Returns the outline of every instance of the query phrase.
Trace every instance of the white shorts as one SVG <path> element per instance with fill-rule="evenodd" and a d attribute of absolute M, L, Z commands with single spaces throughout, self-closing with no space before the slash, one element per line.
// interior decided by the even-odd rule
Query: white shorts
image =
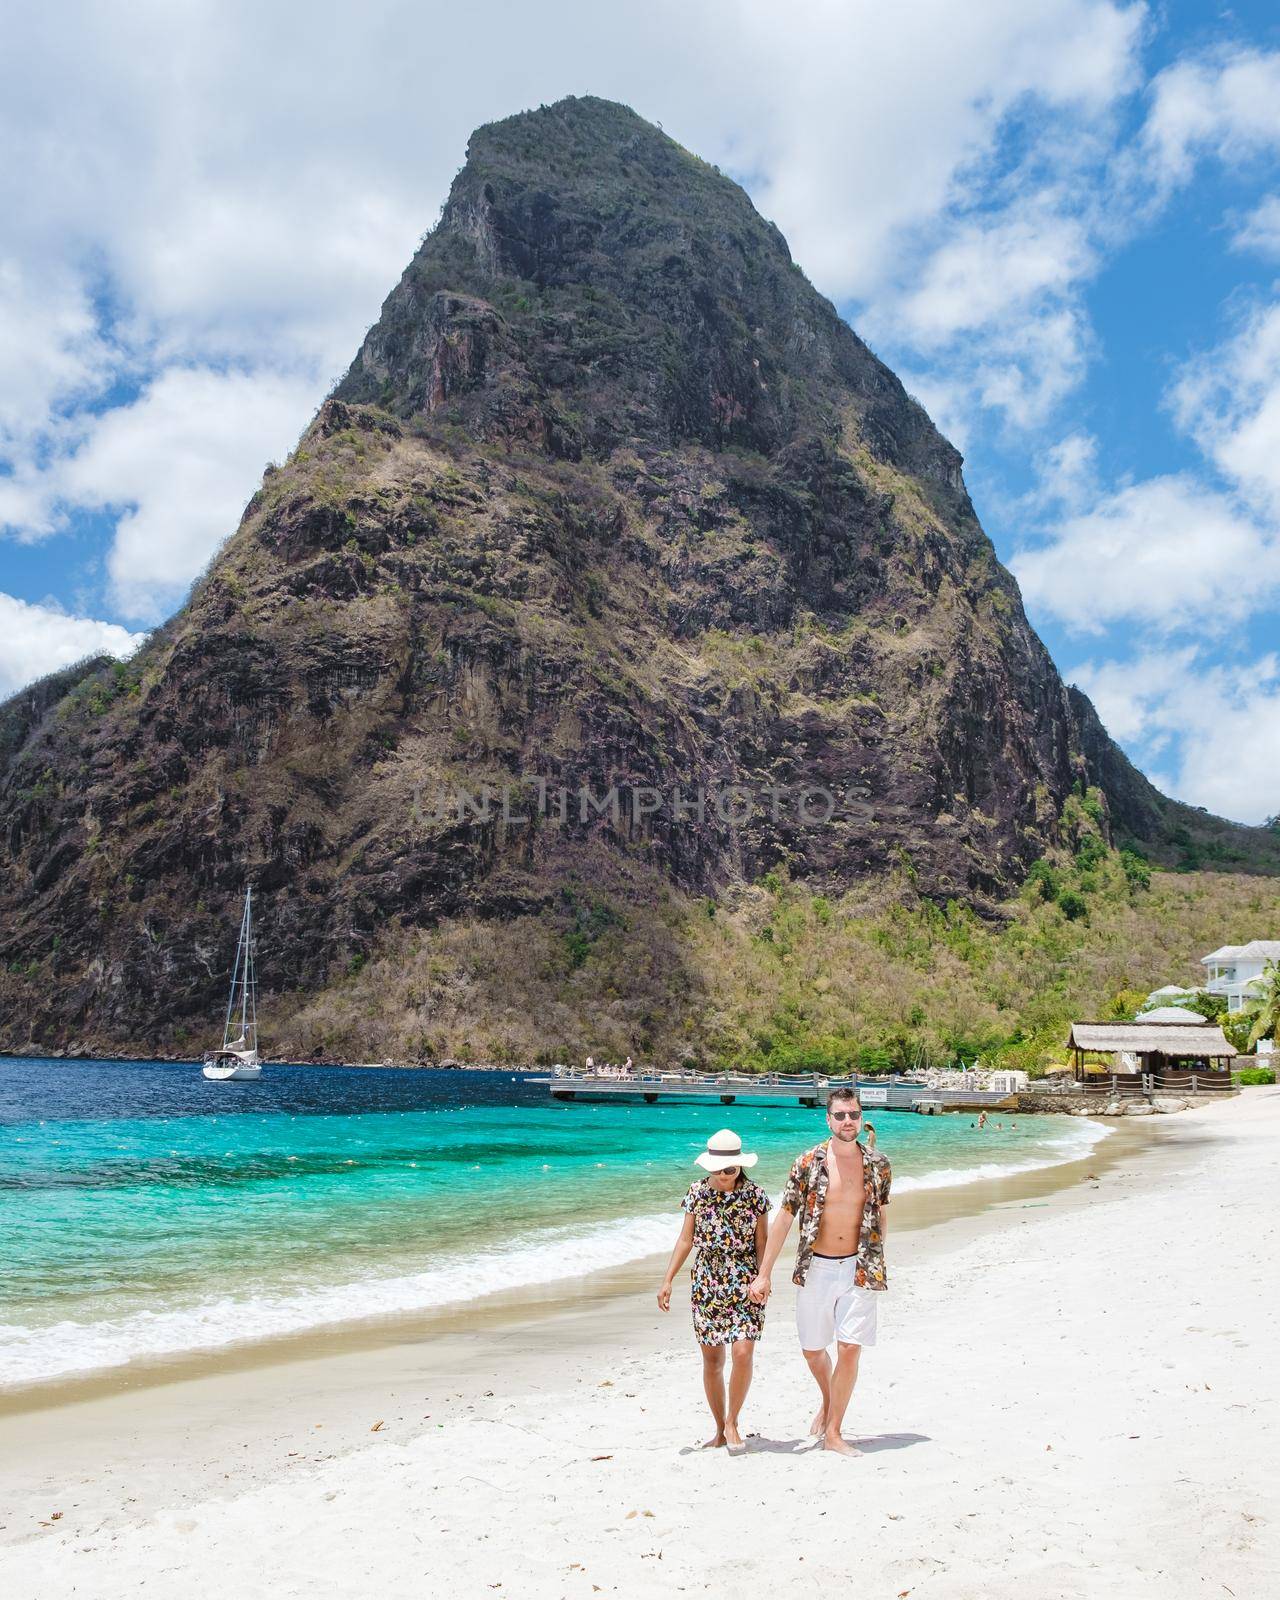
<path fill-rule="evenodd" d="M 811 1261 L 804 1284 L 797 1289 L 795 1304 L 796 1325 L 801 1347 L 807 1351 L 825 1350 L 834 1342 L 874 1347 L 876 1340 L 878 1291 L 856 1286 L 857 1257 L 831 1259 L 814 1256 Z"/>

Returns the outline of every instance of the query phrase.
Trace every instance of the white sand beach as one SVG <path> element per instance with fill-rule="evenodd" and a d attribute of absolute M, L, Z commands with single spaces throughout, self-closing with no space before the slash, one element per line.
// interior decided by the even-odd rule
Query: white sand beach
<path fill-rule="evenodd" d="M 879 1347 L 867 1352 L 849 1427 L 866 1453 L 851 1462 L 813 1451 L 803 1440 L 815 1397 L 795 1345 L 789 1289 L 774 1296 L 746 1422 L 754 1436 L 745 1458 L 692 1448 L 707 1432 L 685 1300 L 662 1319 L 647 1283 L 555 1316 L 483 1320 L 473 1330 L 128 1388 L 0 1415 L 0 1592 L 9 1600 L 167 1596 L 557 1596 L 844 1592 L 887 1600 L 1088 1600 L 1202 1595 L 1254 1600 L 1280 1592 L 1280 1370 L 1276 1258 L 1280 1240 L 1280 1089 L 1262 1088 L 1184 1115 L 1152 1119 L 1090 1180 L 1024 1196 L 920 1231 L 893 1231 Z"/>

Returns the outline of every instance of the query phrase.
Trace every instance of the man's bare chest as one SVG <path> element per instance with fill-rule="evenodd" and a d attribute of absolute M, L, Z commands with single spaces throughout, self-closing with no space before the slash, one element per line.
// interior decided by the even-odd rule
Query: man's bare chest
<path fill-rule="evenodd" d="M 836 1160 L 830 1160 L 824 1211 L 830 1217 L 857 1216 L 864 1208 L 867 1192 L 864 1170 L 861 1161 L 844 1166 Z"/>

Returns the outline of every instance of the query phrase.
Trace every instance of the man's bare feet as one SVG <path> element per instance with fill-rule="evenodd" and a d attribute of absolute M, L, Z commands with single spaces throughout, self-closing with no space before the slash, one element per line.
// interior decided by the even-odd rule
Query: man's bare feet
<path fill-rule="evenodd" d="M 820 1408 L 815 1415 L 809 1430 L 810 1435 L 814 1437 L 822 1436 L 826 1430 L 826 1416 L 825 1409 Z"/>
<path fill-rule="evenodd" d="M 703 1443 L 702 1449 L 711 1449 L 723 1447 L 726 1441 L 724 1432 L 722 1431 Z"/>
<path fill-rule="evenodd" d="M 859 1457 L 862 1453 L 859 1449 L 841 1436 L 826 1433 L 823 1439 L 823 1449 L 847 1457 Z"/>

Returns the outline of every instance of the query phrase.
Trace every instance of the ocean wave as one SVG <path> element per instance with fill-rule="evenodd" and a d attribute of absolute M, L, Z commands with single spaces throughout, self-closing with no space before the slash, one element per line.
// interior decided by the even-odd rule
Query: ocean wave
<path fill-rule="evenodd" d="M 89 1322 L 64 1321 L 39 1327 L 0 1323 L 0 1387 L 24 1386 L 121 1366 L 136 1361 L 221 1349 L 341 1324 L 415 1313 L 468 1303 L 498 1293 L 569 1280 L 668 1251 L 675 1237 L 675 1214 L 631 1216 L 578 1228 L 558 1228 L 501 1249 L 475 1251 L 418 1273 L 231 1296 Z M 1039 1157 L 1019 1162 L 991 1162 L 895 1177 L 895 1193 L 959 1186 L 1082 1158 L 1109 1130 L 1090 1123 L 1076 1123 L 1059 1135 L 1038 1142 Z"/>
<path fill-rule="evenodd" d="M 1032 1159 L 1008 1162 L 987 1162 L 965 1168 L 941 1168 L 917 1175 L 908 1174 L 893 1179 L 893 1192 L 899 1194 L 916 1191 L 962 1186 L 976 1182 L 999 1179 L 1020 1173 L 1048 1168 L 1084 1158 L 1093 1148 L 1110 1134 L 1111 1130 L 1098 1124 L 1081 1121 L 1074 1124 L 1068 1133 L 1039 1141 L 1039 1147 L 1043 1154 Z"/>
<path fill-rule="evenodd" d="M 127 1364 L 139 1359 L 168 1357 L 291 1335 L 326 1326 L 454 1306 L 506 1291 L 575 1278 L 670 1249 L 677 1225 L 671 1215 L 629 1217 L 577 1230 L 560 1229 L 503 1250 L 475 1252 L 419 1273 L 216 1299 L 160 1311 L 142 1310 L 117 1318 L 85 1323 L 64 1321 L 37 1329 L 0 1323 L 0 1386 L 25 1385 Z"/>

